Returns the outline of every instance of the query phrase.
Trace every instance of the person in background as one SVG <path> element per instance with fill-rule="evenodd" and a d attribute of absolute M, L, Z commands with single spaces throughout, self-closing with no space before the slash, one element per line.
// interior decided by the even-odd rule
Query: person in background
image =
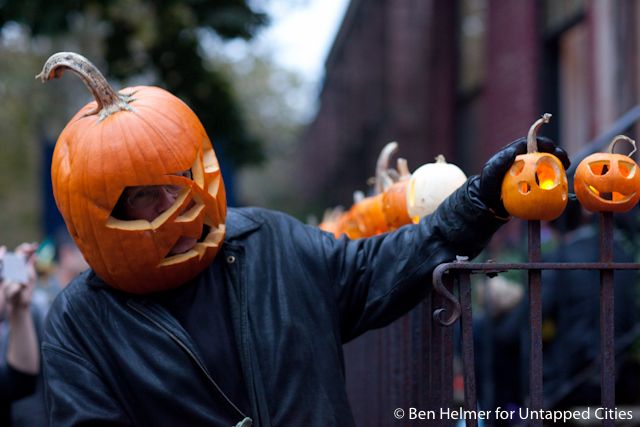
<path fill-rule="evenodd" d="M 88 268 L 85 260 L 66 229 L 62 227 L 51 238 L 47 239 L 38 247 L 35 257 L 35 264 L 38 275 L 35 288 L 32 295 L 31 312 L 38 340 L 41 341 L 45 317 L 53 301 L 75 276 Z M 48 420 L 44 396 L 44 383 L 42 374 L 39 374 L 34 392 L 12 403 L 11 414 L 12 421 L 11 426 L 16 427 L 29 427 L 33 426 L 44 427 L 48 425 Z M 8 327 L 6 331 L 0 331 L 0 342 L 5 342 L 8 335 Z"/>
<path fill-rule="evenodd" d="M 38 250 L 36 265 L 41 276 L 37 283 L 33 298 L 33 303 L 39 307 L 46 314 L 52 302 L 57 296 L 72 280 L 76 276 L 85 270 L 89 267 L 77 246 L 69 234 L 65 227 L 61 227 L 53 234 L 53 238 L 49 238 L 42 244 Z"/>
<path fill-rule="evenodd" d="M 34 392 L 40 368 L 40 355 L 35 323 L 30 309 L 33 290 L 35 285 L 36 278 L 34 266 L 34 254 L 37 244 L 21 244 L 15 251 L 27 258 L 28 276 L 27 283 L 17 283 L 4 280 L 0 283 L 0 352 L 0 426 L 12 426 L 11 416 L 12 403 L 17 400 Z M 0 249 L 0 261 L 5 257 L 6 249 L 3 245 Z"/>

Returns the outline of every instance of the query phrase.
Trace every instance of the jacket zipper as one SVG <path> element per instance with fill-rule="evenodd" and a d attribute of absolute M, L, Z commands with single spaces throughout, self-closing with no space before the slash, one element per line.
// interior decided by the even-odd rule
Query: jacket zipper
<path fill-rule="evenodd" d="M 191 357 L 210 382 L 231 407 L 244 419 L 237 424 L 239 426 L 251 426 L 252 422 L 250 418 L 239 409 L 227 396 L 210 375 L 199 359 L 188 347 L 183 341 L 161 323 L 157 321 L 142 310 L 134 305 L 129 303 L 128 305 L 166 333 L 173 340 Z"/>

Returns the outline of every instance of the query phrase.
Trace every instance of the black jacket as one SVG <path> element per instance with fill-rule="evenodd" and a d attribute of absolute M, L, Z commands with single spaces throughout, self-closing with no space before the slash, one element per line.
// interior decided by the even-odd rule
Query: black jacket
<path fill-rule="evenodd" d="M 216 425 L 217 412 L 223 410 L 234 415 L 234 424 L 249 415 L 256 426 L 354 426 L 346 393 L 342 344 L 373 328 L 385 326 L 415 306 L 428 292 L 434 267 L 459 255 L 476 256 L 503 221 L 496 218 L 472 195 L 477 181 L 471 185 L 467 183 L 418 225 L 410 225 L 388 234 L 362 240 L 334 239 L 332 235 L 303 224 L 283 214 L 255 208 L 229 209 L 226 241 L 215 261 L 224 264 L 222 277 L 213 277 L 211 267 L 193 280 L 210 280 L 229 289 L 229 300 L 242 367 L 252 407 L 250 414 L 237 413 L 208 375 L 189 336 L 166 310 L 142 296 L 129 295 L 110 288 L 90 271 L 81 275 L 57 298 L 49 314 L 42 349 L 51 426 L 104 425 L 171 426 L 195 426 Z"/>

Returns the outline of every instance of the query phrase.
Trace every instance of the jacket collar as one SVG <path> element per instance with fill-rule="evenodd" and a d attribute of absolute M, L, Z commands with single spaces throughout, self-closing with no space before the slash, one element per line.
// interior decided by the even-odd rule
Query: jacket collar
<path fill-rule="evenodd" d="M 226 235 L 225 240 L 232 240 L 237 239 L 248 233 L 249 233 L 259 228 L 261 224 L 245 214 L 243 209 L 233 208 L 229 208 L 228 210 L 226 222 Z"/>

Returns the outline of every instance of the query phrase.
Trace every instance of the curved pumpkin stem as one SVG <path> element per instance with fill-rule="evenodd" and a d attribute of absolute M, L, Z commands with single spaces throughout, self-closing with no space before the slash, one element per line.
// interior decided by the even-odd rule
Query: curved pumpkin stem
<path fill-rule="evenodd" d="M 632 139 L 625 135 L 617 135 L 612 141 L 609 146 L 608 149 L 609 153 L 613 154 L 615 145 L 620 141 L 626 141 L 630 143 L 633 147 L 633 150 L 626 156 L 630 157 L 637 151 L 636 142 Z"/>
<path fill-rule="evenodd" d="M 534 153 L 538 151 L 537 142 L 537 134 L 538 130 L 544 123 L 548 123 L 553 115 L 549 113 L 545 113 L 542 117 L 535 122 L 533 124 L 530 128 L 528 132 L 527 141 L 527 153 Z"/>
<path fill-rule="evenodd" d="M 397 171 L 398 171 L 400 175 L 400 179 L 410 178 L 411 173 L 409 169 L 407 160 L 403 158 L 398 158 L 397 161 Z"/>
<path fill-rule="evenodd" d="M 59 52 L 49 57 L 45 63 L 41 72 L 35 77 L 44 83 L 49 80 L 62 77 L 66 68 L 77 74 L 92 94 L 97 104 L 96 109 L 86 114 L 87 116 L 97 114 L 101 120 L 116 112 L 124 110 L 133 110 L 128 104 L 131 99 L 129 97 L 118 94 L 109 84 L 100 71 L 86 58 L 79 54 L 71 52 Z"/>
<path fill-rule="evenodd" d="M 384 191 L 383 187 L 384 187 L 383 183 L 384 179 L 383 175 L 388 168 L 391 156 L 397 151 L 398 147 L 398 142 L 390 142 L 385 145 L 381 151 L 376 164 L 376 174 L 374 186 L 374 193 L 379 194 Z"/>

